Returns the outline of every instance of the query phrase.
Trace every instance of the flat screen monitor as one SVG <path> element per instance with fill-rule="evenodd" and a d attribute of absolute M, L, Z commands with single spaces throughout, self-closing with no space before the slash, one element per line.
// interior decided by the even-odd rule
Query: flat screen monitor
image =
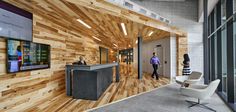
<path fill-rule="evenodd" d="M 26 11 L 16 7 L 10 4 L 0 0 L 0 37 L 16 39 L 23 40 L 32 41 L 32 36 L 33 30 L 32 32 L 33 26 L 32 26 L 33 24 L 32 13 Z"/>
<path fill-rule="evenodd" d="M 41 44 L 28 41 L 23 41 L 11 39 L 8 39 L 7 42 L 7 69 L 8 73 L 12 73 L 24 71 L 40 69 L 46 68 L 50 68 L 50 46 L 45 44 Z"/>

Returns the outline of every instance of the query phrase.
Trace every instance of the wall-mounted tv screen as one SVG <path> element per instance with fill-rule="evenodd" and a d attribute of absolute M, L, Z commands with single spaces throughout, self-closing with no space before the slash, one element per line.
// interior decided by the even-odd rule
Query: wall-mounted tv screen
<path fill-rule="evenodd" d="M 11 73 L 23 71 L 33 70 L 37 69 L 50 68 L 50 46 L 48 45 L 30 42 L 31 41 L 22 41 L 18 40 L 8 39 L 7 42 L 7 69 L 8 73 Z"/>
<path fill-rule="evenodd" d="M 32 21 L 32 13 L 26 11 L 16 7 L 12 5 L 7 3 L 0 0 L 0 37 L 10 38 L 22 40 L 32 41 Z"/>

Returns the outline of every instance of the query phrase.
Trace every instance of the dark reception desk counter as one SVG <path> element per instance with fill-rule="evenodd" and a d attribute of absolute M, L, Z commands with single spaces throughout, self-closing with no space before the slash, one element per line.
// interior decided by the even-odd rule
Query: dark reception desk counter
<path fill-rule="evenodd" d="M 113 67 L 116 67 L 116 82 L 120 81 L 119 80 L 119 64 L 117 63 L 112 63 L 108 64 L 88 65 L 66 65 L 66 92 L 67 96 L 71 96 L 76 99 L 96 100 L 101 96 L 103 92 L 107 89 L 112 82 L 113 80 Z"/>

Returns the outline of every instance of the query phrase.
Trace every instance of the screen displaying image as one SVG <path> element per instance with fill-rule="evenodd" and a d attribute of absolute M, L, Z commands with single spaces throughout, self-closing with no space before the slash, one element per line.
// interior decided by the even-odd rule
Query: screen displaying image
<path fill-rule="evenodd" d="M 30 70 L 44 68 L 49 68 L 50 66 L 50 46 L 48 45 L 35 43 L 26 41 L 12 40 L 8 40 L 7 44 L 8 60 L 8 64 L 7 68 L 9 73 L 16 72 Z"/>

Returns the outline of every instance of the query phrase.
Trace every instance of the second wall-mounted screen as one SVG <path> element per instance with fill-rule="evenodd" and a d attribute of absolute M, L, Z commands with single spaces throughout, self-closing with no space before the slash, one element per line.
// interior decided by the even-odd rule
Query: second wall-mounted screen
<path fill-rule="evenodd" d="M 8 61 L 7 66 L 7 71 L 10 73 L 24 71 L 37 69 L 48 68 L 50 67 L 50 46 L 48 45 L 30 42 L 29 41 L 25 41 L 13 40 L 11 39 L 7 41 L 7 57 Z"/>

